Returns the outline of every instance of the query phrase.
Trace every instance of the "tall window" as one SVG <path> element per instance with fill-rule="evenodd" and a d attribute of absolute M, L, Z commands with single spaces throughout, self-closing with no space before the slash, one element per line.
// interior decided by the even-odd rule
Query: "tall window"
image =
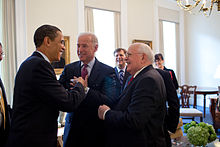
<path fill-rule="evenodd" d="M 162 21 L 163 31 L 163 40 L 164 50 L 164 54 L 165 66 L 168 68 L 173 69 L 176 74 L 177 69 L 176 58 L 176 50 L 177 50 L 176 45 L 177 39 L 176 41 L 177 36 L 176 33 L 176 23 L 164 21 Z"/>
<path fill-rule="evenodd" d="M 101 10 L 95 9 L 93 9 L 94 25 L 94 32 L 98 38 L 99 43 L 99 47 L 97 53 L 96 51 L 96 56 L 100 61 L 113 67 L 115 66 L 115 62 L 113 53 L 115 49 L 115 37 L 114 18 L 114 12 Z"/>

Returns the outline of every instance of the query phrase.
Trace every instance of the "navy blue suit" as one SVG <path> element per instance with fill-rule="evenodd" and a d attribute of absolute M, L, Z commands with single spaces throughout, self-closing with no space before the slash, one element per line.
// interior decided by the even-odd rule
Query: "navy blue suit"
<path fill-rule="evenodd" d="M 166 146 L 165 138 L 164 133 L 163 127 L 166 110 L 165 106 L 166 98 L 166 91 L 164 83 L 162 78 L 158 72 L 150 65 L 142 70 L 132 81 L 124 90 L 120 96 L 120 100 L 117 105 L 106 113 L 104 123 L 105 121 L 106 133 L 106 147 L 162 147 Z"/>
<path fill-rule="evenodd" d="M 167 69 L 164 65 L 164 70 L 169 72 L 175 88 L 176 89 L 180 88 L 179 87 L 178 80 L 177 82 L 176 76 L 173 70 L 171 69 Z"/>
<path fill-rule="evenodd" d="M 123 90 L 125 86 L 127 79 L 130 75 L 129 71 L 128 73 L 126 69 L 124 75 L 123 80 L 123 84 L 122 85 L 120 84 L 119 73 L 117 67 L 113 68 L 115 69 L 115 72 L 117 77 L 117 81 L 119 85 L 121 90 L 120 91 L 120 95 Z"/>
<path fill-rule="evenodd" d="M 13 103 L 13 111 L 10 131 L 9 136 L 6 147 L 57 147 L 57 130 L 58 126 L 57 122 L 59 111 L 74 111 L 82 100 L 85 98 L 85 93 L 83 85 L 79 83 L 69 92 L 60 84 L 56 77 L 54 70 L 49 62 L 45 60 L 41 54 L 35 51 L 31 56 L 22 63 L 17 73 L 15 80 L 14 94 Z"/>
<path fill-rule="evenodd" d="M 112 106 L 118 101 L 117 98 L 116 85 L 117 87 L 116 76 L 113 68 L 102 63 L 95 59 L 94 65 L 88 78 L 88 87 L 90 88 L 84 101 L 80 105 L 76 112 L 69 114 L 67 114 L 65 126 L 65 133 L 69 130 L 69 134 L 63 134 L 65 139 L 64 141 L 65 147 L 70 147 L 74 146 L 79 147 L 89 147 L 87 146 L 103 147 L 104 142 L 103 135 L 103 122 L 99 119 L 97 114 L 99 105 L 106 104 Z M 81 63 L 82 62 L 78 61 L 65 66 L 64 70 L 60 77 L 60 83 L 63 84 L 66 89 L 70 89 L 70 80 L 74 76 L 78 77 L 81 76 Z M 67 125 L 66 127 L 66 123 L 68 123 Z"/>

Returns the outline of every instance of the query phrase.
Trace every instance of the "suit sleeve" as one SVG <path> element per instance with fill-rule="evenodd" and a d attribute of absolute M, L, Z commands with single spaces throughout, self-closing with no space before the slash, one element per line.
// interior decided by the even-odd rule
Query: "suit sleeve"
<path fill-rule="evenodd" d="M 61 85 L 57 79 L 51 66 L 45 61 L 46 62 L 41 62 L 35 70 L 33 77 L 33 83 L 37 83 L 34 86 L 34 87 L 41 100 L 46 104 L 54 106 L 60 110 L 63 111 L 72 111 L 76 109 L 81 102 L 85 97 L 85 93 L 82 84 L 78 83 L 76 85 L 70 92 L 66 91 L 64 87 Z"/>
<path fill-rule="evenodd" d="M 92 103 L 98 106 L 104 104 L 105 104 L 111 107 L 115 104 L 117 103 L 118 99 L 117 82 L 115 73 L 114 72 L 109 75 L 104 77 L 101 88 L 101 90 L 96 88 L 90 88 L 89 92 L 87 93 L 87 97 L 91 98 L 89 99 L 91 105 Z"/>
<path fill-rule="evenodd" d="M 153 121 L 155 123 L 154 125 L 158 124 L 162 125 L 163 123 L 162 121 L 154 117 L 156 116 L 161 117 L 165 116 L 165 108 L 164 102 L 165 104 L 165 99 L 163 100 L 159 95 L 155 95 L 155 93 L 160 93 L 157 85 L 153 79 L 151 78 L 144 78 L 139 81 L 135 86 L 131 88 L 128 92 L 120 101 L 118 105 L 122 105 L 123 108 L 126 102 L 128 105 L 125 110 L 119 110 L 121 111 L 113 110 L 108 110 L 105 116 L 105 121 L 107 125 L 107 126 L 119 129 L 127 129 L 127 128 L 135 130 L 141 130 L 147 126 L 145 126 L 149 121 Z M 127 99 L 127 100 L 123 101 L 123 98 Z M 156 103 L 157 105 L 154 104 Z"/>
<path fill-rule="evenodd" d="M 179 85 L 175 74 L 173 70 L 171 70 L 173 78 L 173 83 L 175 87 L 176 91 L 179 87 Z"/>
<path fill-rule="evenodd" d="M 70 81 L 69 82 L 67 78 L 68 78 L 67 74 L 68 75 L 67 71 L 68 73 L 68 68 L 65 67 L 67 66 L 65 66 L 63 71 L 61 75 L 60 74 L 59 82 L 66 88 L 64 89 L 69 89 L 70 87 L 70 83 L 69 85 Z"/>
<path fill-rule="evenodd" d="M 170 132 L 175 133 L 179 120 L 179 115 L 180 117 L 179 110 L 179 101 L 176 90 L 173 83 L 171 78 L 168 72 L 164 71 L 164 75 L 166 75 L 162 78 L 164 78 L 164 82 L 166 87 L 167 97 L 168 106 L 168 110 L 165 120 L 167 127 L 167 128 Z"/>

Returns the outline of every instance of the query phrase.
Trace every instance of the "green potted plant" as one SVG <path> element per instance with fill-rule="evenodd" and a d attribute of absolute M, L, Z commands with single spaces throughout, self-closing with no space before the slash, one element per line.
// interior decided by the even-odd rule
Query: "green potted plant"
<path fill-rule="evenodd" d="M 190 122 L 192 123 L 188 123 L 184 125 L 184 133 L 187 133 L 187 137 L 190 143 L 196 146 L 205 146 L 209 143 L 216 140 L 217 136 L 213 127 L 213 126 L 207 123 L 201 122 L 197 124 L 195 121 Z"/>

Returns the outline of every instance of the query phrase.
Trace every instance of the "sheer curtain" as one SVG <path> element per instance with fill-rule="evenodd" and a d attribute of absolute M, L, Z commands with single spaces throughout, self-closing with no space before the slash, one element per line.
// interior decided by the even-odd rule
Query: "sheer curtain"
<path fill-rule="evenodd" d="M 86 32 L 90 32 L 94 33 L 94 24 L 93 13 L 93 9 L 88 7 L 85 7 L 85 28 Z"/>
<path fill-rule="evenodd" d="M 159 47 L 159 52 L 163 54 L 164 56 L 164 46 L 163 33 L 163 23 L 161 19 L 159 22 L 159 30 L 161 35 L 159 37 L 160 41 L 159 39 L 160 43 L 160 47 L 159 45 L 160 49 Z"/>
<path fill-rule="evenodd" d="M 15 1 L 13 0 L 3 0 L 2 6 L 3 10 L 3 41 L 5 56 L 2 62 L 2 72 L 3 76 L 2 77 L 6 91 L 8 102 L 10 104 L 12 104 L 13 95 L 14 81 L 17 69 L 16 65 L 16 53 L 15 28 Z"/>
<path fill-rule="evenodd" d="M 118 12 L 113 12 L 114 14 L 114 23 L 115 33 L 114 31 L 115 35 L 115 48 L 117 48 L 121 47 L 121 29 L 120 25 L 121 27 L 120 20 L 120 13 Z M 87 7 L 85 7 L 85 28 L 86 32 L 90 32 L 94 33 L 94 21 L 93 12 L 93 8 Z M 103 11 L 105 11 L 104 9 Z"/>
<path fill-rule="evenodd" d="M 117 48 L 121 47 L 121 30 L 120 25 L 121 27 L 120 20 L 120 13 L 118 12 L 114 12 L 114 19 L 115 33 L 115 48 Z"/>

